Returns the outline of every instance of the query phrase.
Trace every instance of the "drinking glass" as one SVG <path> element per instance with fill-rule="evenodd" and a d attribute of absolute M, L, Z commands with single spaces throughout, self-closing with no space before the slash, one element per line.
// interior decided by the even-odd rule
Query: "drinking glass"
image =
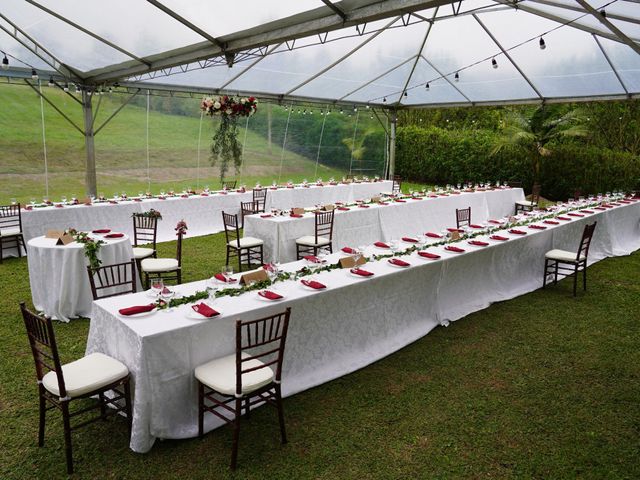
<path fill-rule="evenodd" d="M 399 247 L 399 240 L 397 239 L 391 239 L 391 240 L 389 245 L 392 252 L 394 254 L 398 251 Z"/>
<path fill-rule="evenodd" d="M 68 203 L 67 202 L 67 197 L 65 196 L 64 195 L 61 199 L 61 203 L 64 204 Z"/>
<path fill-rule="evenodd" d="M 158 297 L 164 288 L 164 283 L 162 279 L 160 278 L 155 278 L 157 279 L 152 279 L 151 286 L 151 290 L 153 294 L 157 297 Z"/>
<path fill-rule="evenodd" d="M 227 265 L 222 268 L 222 274 L 227 278 L 231 278 L 231 277 L 233 274 L 233 268 L 231 265 Z"/>
<path fill-rule="evenodd" d="M 35 206 L 36 202 L 35 198 L 33 197 L 31 197 L 30 202 L 30 204 L 33 206 L 31 207 Z"/>
<path fill-rule="evenodd" d="M 16 198 L 11 198 L 10 201 L 11 205 L 17 205 L 17 201 Z"/>

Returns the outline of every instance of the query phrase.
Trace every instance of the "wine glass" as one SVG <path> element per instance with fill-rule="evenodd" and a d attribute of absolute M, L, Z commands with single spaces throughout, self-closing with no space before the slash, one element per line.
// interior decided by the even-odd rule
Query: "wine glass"
<path fill-rule="evenodd" d="M 164 288 L 164 283 L 162 279 L 160 278 L 156 278 L 152 280 L 151 285 L 151 290 L 153 294 L 157 297 L 158 297 Z"/>
<path fill-rule="evenodd" d="M 169 312 L 173 310 L 173 307 L 170 306 L 170 302 L 171 300 L 175 295 L 175 291 L 172 290 L 164 286 L 160 293 L 161 298 L 167 303 L 168 307 L 165 311 Z"/>
<path fill-rule="evenodd" d="M 30 198 L 30 203 L 32 207 L 34 207 L 36 203 L 36 199 L 33 197 Z"/>
<path fill-rule="evenodd" d="M 66 196 L 62 196 L 61 201 L 62 204 L 66 204 L 67 202 L 67 198 Z"/>
<path fill-rule="evenodd" d="M 231 265 L 227 265 L 222 268 L 222 272 L 221 272 L 226 279 L 229 280 L 233 274 L 233 268 Z"/>
<path fill-rule="evenodd" d="M 16 198 L 11 198 L 10 201 L 11 205 L 17 205 L 17 201 Z"/>

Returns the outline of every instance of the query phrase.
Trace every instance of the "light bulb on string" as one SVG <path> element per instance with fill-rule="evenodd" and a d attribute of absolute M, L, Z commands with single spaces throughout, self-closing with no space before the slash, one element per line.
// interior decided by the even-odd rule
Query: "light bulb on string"
<path fill-rule="evenodd" d="M 430 84 L 428 83 L 426 83 L 425 88 L 428 92 L 430 89 Z"/>
<path fill-rule="evenodd" d="M 7 55 L 5 54 L 2 60 L 2 68 L 3 70 L 7 70 L 9 67 L 9 61 Z"/>
<path fill-rule="evenodd" d="M 459 72 L 456 72 L 454 78 L 455 82 L 459 82 L 460 76 L 459 77 Z"/>
<path fill-rule="evenodd" d="M 540 49 L 542 50 L 546 49 L 546 45 L 545 41 L 543 37 L 540 37 L 539 44 Z"/>
<path fill-rule="evenodd" d="M 69 90 L 69 86 L 68 83 L 65 83 L 64 88 L 63 86 L 63 91 L 66 92 L 70 91 Z"/>
<path fill-rule="evenodd" d="M 408 93 L 406 90 L 404 93 L 404 97 L 408 97 Z"/>
<path fill-rule="evenodd" d="M 55 85 L 54 82 L 53 78 L 51 75 L 48 83 L 49 88 L 50 87 L 53 87 Z"/>
<path fill-rule="evenodd" d="M 498 64 L 495 58 L 493 58 L 491 64 L 492 62 L 492 66 L 495 70 L 496 69 L 498 68 Z"/>
<path fill-rule="evenodd" d="M 31 75 L 32 79 L 36 80 L 38 79 L 38 75 L 36 70 L 34 69 L 36 68 L 32 68 L 31 73 Z"/>
<path fill-rule="evenodd" d="M 386 97 L 383 98 L 383 103 L 386 103 L 387 101 Z"/>

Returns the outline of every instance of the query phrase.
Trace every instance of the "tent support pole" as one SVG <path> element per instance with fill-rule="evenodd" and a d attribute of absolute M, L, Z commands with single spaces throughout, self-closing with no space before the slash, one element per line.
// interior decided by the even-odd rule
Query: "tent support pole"
<path fill-rule="evenodd" d="M 392 179 L 395 173 L 395 165 L 396 143 L 396 138 L 397 116 L 397 111 L 394 109 L 391 115 L 390 135 L 389 144 L 389 160 L 388 179 Z"/>
<path fill-rule="evenodd" d="M 86 152 L 85 175 L 85 184 L 86 194 L 97 196 L 97 183 L 95 159 L 95 151 L 92 108 L 91 97 L 88 93 L 87 89 L 82 89 L 82 105 L 84 125 L 85 148 Z"/>

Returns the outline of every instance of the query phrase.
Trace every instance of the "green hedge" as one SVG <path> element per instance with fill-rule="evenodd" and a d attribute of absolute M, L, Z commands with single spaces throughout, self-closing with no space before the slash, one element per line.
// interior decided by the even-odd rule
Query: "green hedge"
<path fill-rule="evenodd" d="M 493 132 L 481 130 L 446 130 L 435 127 L 423 128 L 411 126 L 398 128 L 396 147 L 396 173 L 410 181 L 435 184 L 505 180 L 522 181 L 526 190 L 530 190 L 533 180 L 532 160 L 521 151 L 506 149 L 491 157 L 495 137 Z M 553 200 L 567 199 L 577 189 L 587 193 L 594 193 L 620 188 L 628 190 L 637 188 L 640 178 L 640 161 L 637 157 L 627 153 L 580 145 L 557 145 L 552 147 L 553 155 L 544 159 L 541 170 L 542 195 Z"/>

